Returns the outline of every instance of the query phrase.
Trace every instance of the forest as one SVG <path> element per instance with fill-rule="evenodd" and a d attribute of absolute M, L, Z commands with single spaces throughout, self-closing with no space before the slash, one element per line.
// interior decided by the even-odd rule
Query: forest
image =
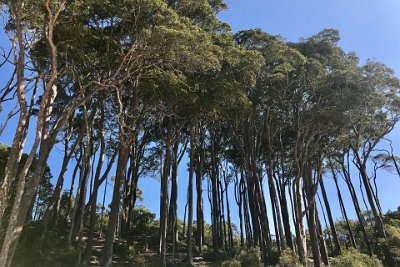
<path fill-rule="evenodd" d="M 326 29 L 293 43 L 257 28 L 235 32 L 217 16 L 228 6 L 221 0 L 0 0 L 3 28 L 9 46 L 0 48 L 0 267 L 73 266 L 221 266 L 225 267 L 270 266 L 293 267 L 300 266 L 400 266 L 400 210 L 390 211 L 381 207 L 380 182 L 388 173 L 400 179 L 400 163 L 395 144 L 390 138 L 400 119 L 400 81 L 393 69 L 375 60 L 362 63 L 355 52 L 347 52 L 339 46 L 340 35 L 337 29 Z M 158 181 L 152 197 L 160 205 L 157 212 L 143 206 L 143 193 L 139 185 L 152 178 Z M 332 213 L 333 208 L 340 209 L 340 218 Z M 184 194 L 177 194 L 184 184 Z M 13 135 L 5 134 L 10 127 Z"/>

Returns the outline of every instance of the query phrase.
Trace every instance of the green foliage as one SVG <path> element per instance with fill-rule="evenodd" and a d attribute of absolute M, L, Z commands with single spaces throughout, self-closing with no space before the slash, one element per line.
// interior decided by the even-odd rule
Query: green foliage
<path fill-rule="evenodd" d="M 380 238 L 378 242 L 380 251 L 381 250 L 385 248 L 388 248 L 395 265 L 397 266 L 400 265 L 400 221 L 396 220 L 392 220 L 390 224 L 386 224 L 385 226 L 386 238 Z"/>
<path fill-rule="evenodd" d="M 8 156 L 10 152 L 10 147 L 5 145 L 0 142 L 0 184 L 1 184 L 4 178 L 4 175 L 5 167 L 7 163 Z"/>
<path fill-rule="evenodd" d="M 279 258 L 279 262 L 278 266 L 281 267 L 301 267 L 302 265 L 299 260 L 299 258 L 297 254 L 292 250 L 291 249 L 287 249 L 283 251 L 282 251 L 280 256 Z"/>
<path fill-rule="evenodd" d="M 25 227 L 21 237 L 21 241 L 18 246 L 16 256 L 14 257 L 13 266 L 21 267 L 30 266 L 34 267 L 51 266 L 58 266 L 62 267 L 75 266 L 76 264 L 77 255 L 75 249 L 71 244 L 67 244 L 64 240 L 54 233 L 49 233 L 43 241 L 42 236 L 42 221 L 29 223 L 29 227 Z"/>
<path fill-rule="evenodd" d="M 155 214 L 150 212 L 150 211 L 142 206 L 137 206 L 133 211 L 133 234 L 146 234 L 150 236 L 158 233 L 156 229 L 159 227 L 156 223 L 155 218 Z"/>
<path fill-rule="evenodd" d="M 243 266 L 252 266 L 256 267 L 257 266 L 261 266 L 261 253 L 260 248 L 256 247 L 255 248 L 251 248 L 247 250 L 243 251 L 239 254 L 238 258 Z"/>
<path fill-rule="evenodd" d="M 364 254 L 359 251 L 355 249 L 350 249 L 342 252 L 342 254 L 332 260 L 332 267 L 361 267 L 370 266 L 379 267 L 383 267 L 382 262 L 375 256 L 371 257 L 366 254 Z"/>
<path fill-rule="evenodd" d="M 236 260 L 237 259 L 233 259 L 231 260 L 223 261 L 221 265 L 221 267 L 239 267 L 243 266 L 240 261 Z"/>

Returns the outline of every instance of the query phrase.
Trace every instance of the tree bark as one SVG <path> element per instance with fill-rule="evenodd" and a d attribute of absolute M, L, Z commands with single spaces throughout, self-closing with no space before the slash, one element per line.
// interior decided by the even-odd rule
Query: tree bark
<path fill-rule="evenodd" d="M 165 150 L 165 158 L 163 171 L 161 183 L 160 208 L 160 254 L 162 265 L 166 267 L 166 262 L 167 230 L 168 208 L 168 181 L 170 176 L 171 158 L 171 151 L 172 129 L 172 118 L 170 115 L 167 119 L 167 139 L 165 142 L 166 147 Z"/>
<path fill-rule="evenodd" d="M 120 196 L 121 188 L 125 180 L 126 174 L 126 168 L 129 157 L 130 145 L 123 136 L 120 140 L 118 151 L 119 151 L 116 173 L 111 205 L 111 209 L 109 215 L 109 220 L 107 230 L 106 237 L 102 254 L 101 267 L 107 267 L 111 266 L 112 261 L 113 249 L 113 244 L 115 236 L 115 229 L 116 229 L 119 211 Z M 120 133 L 120 136 L 124 135 L 124 133 Z"/>
<path fill-rule="evenodd" d="M 325 205 L 328 218 L 331 232 L 332 232 L 333 239 L 335 246 L 334 255 L 339 255 L 341 252 L 341 248 L 338 237 L 336 229 L 331 210 L 329 202 L 325 188 L 323 179 L 321 174 L 320 179 L 320 186 L 324 202 Z"/>
<path fill-rule="evenodd" d="M 16 64 L 17 84 L 17 92 L 18 102 L 20 109 L 16 132 L 11 147 L 10 154 L 7 160 L 4 175 L 0 189 L 0 226 L 2 228 L 4 212 L 7 206 L 7 202 L 11 183 L 17 177 L 18 166 L 21 159 L 26 137 L 27 128 L 29 123 L 29 119 L 27 111 L 27 103 L 25 93 L 24 77 L 25 65 L 25 43 L 23 39 L 23 31 L 21 22 L 22 18 L 22 10 L 23 8 L 22 1 L 16 1 L 11 4 L 11 9 L 15 16 L 16 28 L 16 36 L 18 44 L 18 56 Z"/>
<path fill-rule="evenodd" d="M 197 197 L 196 204 L 196 215 L 197 231 L 196 242 L 198 246 L 199 253 L 202 254 L 202 249 L 204 238 L 204 222 L 203 199 L 203 190 L 202 183 L 203 173 L 204 155 L 203 144 L 204 140 L 202 131 L 200 126 L 198 132 L 200 136 L 199 138 L 199 142 L 196 146 L 195 162 L 196 182 L 196 193 Z"/>
<path fill-rule="evenodd" d="M 194 163 L 194 150 L 195 126 L 191 126 L 190 135 L 190 153 L 189 158 L 190 156 L 189 170 L 188 193 L 188 228 L 187 241 L 186 239 L 187 245 L 187 258 L 188 264 L 189 266 L 193 266 L 193 256 L 192 243 L 193 227 L 192 229 L 193 221 L 193 185 Z"/>

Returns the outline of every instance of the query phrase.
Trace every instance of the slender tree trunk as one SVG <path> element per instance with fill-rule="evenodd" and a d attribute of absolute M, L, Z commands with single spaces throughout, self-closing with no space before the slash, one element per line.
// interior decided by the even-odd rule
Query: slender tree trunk
<path fill-rule="evenodd" d="M 228 186 L 229 184 L 227 179 L 225 175 L 224 177 L 225 183 L 225 196 L 227 211 L 227 216 L 228 232 L 228 236 L 229 250 L 232 251 L 233 247 L 233 234 L 231 222 L 231 218 L 229 201 L 228 196 Z"/>
<path fill-rule="evenodd" d="M 300 259 L 304 267 L 305 265 L 306 267 L 307 259 L 307 254 L 306 239 L 304 226 L 303 222 L 302 201 L 302 190 L 300 181 L 300 177 L 296 177 L 295 182 L 293 185 L 294 189 L 294 204 L 293 204 L 295 212 L 295 222 L 296 220 L 295 227 L 296 233 L 297 249 Z"/>
<path fill-rule="evenodd" d="M 367 248 L 368 254 L 372 257 L 373 253 L 370 241 L 367 233 L 365 227 L 365 221 L 361 211 L 360 205 L 355 191 L 354 186 L 351 180 L 351 177 L 349 172 L 346 168 L 344 161 L 344 159 L 338 161 L 341 165 L 344 178 L 349 190 L 356 213 L 358 220 L 363 236 L 365 244 Z"/>
<path fill-rule="evenodd" d="M 167 136 L 165 152 L 165 158 L 162 178 L 161 183 L 160 209 L 160 254 L 162 265 L 166 267 L 166 261 L 167 231 L 168 209 L 168 181 L 170 176 L 171 158 L 171 151 L 172 129 L 172 118 L 170 115 L 167 120 Z"/>
<path fill-rule="evenodd" d="M 350 241 L 353 247 L 353 248 L 357 248 L 357 247 L 353 232 L 350 225 L 346 210 L 341 193 L 341 191 L 339 187 L 338 181 L 336 173 L 333 168 L 332 162 L 330 161 L 329 161 L 332 174 L 335 184 L 340 205 L 342 214 L 346 222 L 347 228 L 348 228 Z"/>
<path fill-rule="evenodd" d="M 319 244 L 319 240 L 317 231 L 317 227 L 315 206 L 313 201 L 307 201 L 309 202 L 308 213 L 308 225 L 312 250 L 314 267 L 320 267 L 322 263 L 321 258 L 321 254 Z"/>
<path fill-rule="evenodd" d="M 236 173 L 235 178 L 235 182 L 234 193 L 236 202 L 238 207 L 238 211 L 240 224 L 240 239 L 241 249 L 244 249 L 244 240 L 243 223 L 242 204 L 243 200 L 242 199 L 242 195 L 243 193 L 241 188 L 243 187 L 241 186 L 242 180 L 242 176 L 239 182 L 238 173 Z"/>
<path fill-rule="evenodd" d="M 318 193 L 317 192 L 317 196 L 321 209 L 324 221 L 326 230 L 328 235 L 329 244 L 331 249 L 333 252 L 334 254 L 334 249 L 335 249 L 333 244 L 332 239 L 331 231 L 329 230 L 328 221 L 327 221 L 325 212 L 324 207 L 322 203 L 321 199 Z"/>
<path fill-rule="evenodd" d="M 383 223 L 382 215 L 379 210 L 377 206 L 372 188 L 366 169 L 365 162 L 361 162 L 361 160 L 356 152 L 357 163 L 356 165 L 360 173 L 364 186 L 365 191 L 367 195 L 368 202 L 369 204 L 374 217 L 375 224 L 375 228 L 380 237 L 385 238 L 386 236 Z"/>
<path fill-rule="evenodd" d="M 255 244 L 253 230 L 251 226 L 250 219 L 249 209 L 248 198 L 248 191 L 246 186 L 244 182 L 243 183 L 242 185 L 243 189 L 242 188 L 243 196 L 243 206 L 244 216 L 246 235 L 247 247 L 250 248 L 254 246 Z"/>
<path fill-rule="evenodd" d="M 199 126 L 200 136 L 200 143 L 196 147 L 196 154 L 195 156 L 197 160 L 195 161 L 196 183 L 196 194 L 197 198 L 196 203 L 196 212 L 197 234 L 196 241 L 200 255 L 202 253 L 202 249 L 204 238 L 204 222 L 203 199 L 203 186 L 202 188 L 203 174 L 204 155 L 203 146 L 203 134 L 201 129 Z"/>
<path fill-rule="evenodd" d="M 258 204 L 260 207 L 260 212 L 259 216 L 260 216 L 259 220 L 260 220 L 263 231 L 263 235 L 266 245 L 265 247 L 267 260 L 266 261 L 267 263 L 272 265 L 273 263 L 272 242 L 271 236 L 269 228 L 269 223 L 267 210 L 265 200 L 264 194 L 263 190 L 261 186 L 261 182 L 258 177 L 256 184 L 256 192 L 258 196 Z"/>
<path fill-rule="evenodd" d="M 86 195 L 87 180 L 91 171 L 87 168 L 90 168 L 90 158 L 91 154 L 90 149 L 88 144 L 82 153 L 84 153 L 78 186 L 77 193 L 74 203 L 74 206 L 71 217 L 71 223 L 69 232 L 67 240 L 69 242 L 75 241 L 75 238 L 80 226 L 81 218 L 83 211 L 85 203 Z"/>
<path fill-rule="evenodd" d="M 67 171 L 67 167 L 74 152 L 83 135 L 81 134 L 71 147 L 69 153 L 65 152 L 66 153 L 63 160 L 62 168 L 59 175 L 57 182 L 51 201 L 48 206 L 48 209 L 46 213 L 48 213 L 49 218 L 48 218 L 51 229 L 54 229 L 55 224 L 57 220 L 60 204 L 65 175 L 66 171 Z M 68 148 L 67 142 L 64 149 L 67 150 Z M 45 219 L 45 225 L 46 223 L 46 217 Z"/>
<path fill-rule="evenodd" d="M 21 159 L 26 137 L 27 128 L 29 123 L 29 119 L 27 109 L 27 103 L 25 93 L 24 77 L 25 65 L 25 43 L 23 39 L 23 30 L 21 21 L 22 19 L 22 13 L 23 5 L 22 1 L 14 1 L 11 5 L 11 10 L 15 17 L 16 27 L 16 36 L 18 44 L 18 56 L 16 56 L 17 91 L 18 103 L 20 109 L 16 132 L 12 143 L 10 153 L 5 168 L 4 175 L 0 189 L 0 228 L 3 227 L 3 218 L 4 212 L 7 206 L 8 197 L 11 183 L 17 177 L 18 166 Z"/>
<path fill-rule="evenodd" d="M 101 114 L 101 118 L 99 128 L 100 149 L 98 162 L 97 163 L 96 170 L 94 178 L 94 184 L 93 191 L 91 196 L 89 205 L 90 205 L 89 217 L 88 239 L 87 237 L 86 247 L 83 259 L 83 264 L 88 266 L 92 253 L 92 248 L 95 230 L 95 225 L 97 217 L 96 211 L 97 207 L 97 202 L 98 190 L 100 186 L 100 176 L 103 165 L 105 155 L 105 151 L 106 147 L 105 148 L 104 131 L 104 107 L 102 107 Z"/>
<path fill-rule="evenodd" d="M 108 177 L 106 177 L 104 189 L 103 195 L 102 206 L 102 212 L 100 222 L 100 224 L 99 235 L 101 239 L 103 232 L 104 212 L 105 214 L 105 200 L 107 191 L 108 181 Z"/>
<path fill-rule="evenodd" d="M 320 248 L 322 260 L 325 266 L 329 266 L 329 261 L 327 248 L 323 232 L 320 220 L 318 214 L 318 210 L 315 204 L 315 219 L 317 223 L 317 230 L 319 241 Z"/>
<path fill-rule="evenodd" d="M 12 260 L 17 246 L 19 238 L 22 232 L 25 219 L 30 208 L 31 204 L 34 199 L 39 181 L 39 178 L 43 176 L 45 165 L 52 146 L 51 140 L 46 140 L 41 145 L 41 147 L 35 170 L 33 174 L 27 190 L 25 190 L 27 172 L 34 158 L 36 149 L 35 144 L 25 163 L 24 167 L 19 176 L 18 181 L 17 191 L 15 196 L 10 218 L 3 244 L 0 256 L 0 266 L 8 267 L 12 264 Z"/>
<path fill-rule="evenodd" d="M 125 180 L 126 174 L 126 169 L 127 163 L 129 158 L 130 146 L 129 142 L 127 142 L 125 137 L 123 137 L 124 133 L 120 133 L 119 153 L 113 192 L 113 195 L 111 205 L 111 209 L 109 215 L 109 219 L 106 236 L 101 262 L 101 267 L 107 267 L 111 266 L 113 251 L 113 244 L 115 236 L 115 231 L 117 224 L 119 211 L 120 197 L 121 188 Z"/>
<path fill-rule="evenodd" d="M 37 118 L 37 122 L 35 138 L 31 150 L 23 167 L 19 174 L 18 179 L 17 191 L 15 197 L 10 217 L 0 255 L 0 266 L 10 266 L 21 234 L 27 213 L 31 204 L 34 199 L 39 181 L 43 175 L 46 163 L 51 150 L 55 142 L 55 135 L 49 135 L 48 125 L 52 111 L 52 106 L 57 95 L 57 89 L 54 84 L 57 77 L 57 63 L 55 46 L 52 40 L 55 21 L 57 18 L 51 15 L 47 31 L 48 33 L 47 39 L 49 44 L 52 48 L 51 55 L 51 75 L 43 93 Z M 26 180 L 29 169 L 36 155 L 36 151 L 39 146 L 39 155 L 32 178 L 28 186 L 25 189 Z M 62 1 L 60 8 L 65 4 Z"/>
<path fill-rule="evenodd" d="M 175 255 L 175 254 L 177 235 L 178 234 L 177 229 L 177 218 L 178 196 L 178 155 L 179 141 L 176 141 L 173 146 L 172 152 L 173 154 L 173 158 L 171 178 L 171 195 L 169 209 L 168 225 L 169 233 L 171 234 L 173 246 L 172 248 L 173 254 L 173 259 Z"/>
<path fill-rule="evenodd" d="M 281 213 L 279 206 L 279 203 L 274 182 L 273 175 L 272 149 L 272 135 L 270 127 L 270 116 L 268 110 L 265 125 L 267 138 L 267 151 L 266 164 L 268 180 L 270 198 L 274 217 L 274 223 L 276 235 L 276 239 L 278 244 L 278 250 L 283 249 L 286 247 L 283 228 L 282 226 Z"/>
<path fill-rule="evenodd" d="M 251 216 L 252 226 L 253 233 L 252 234 L 253 238 L 253 242 L 252 246 L 257 246 L 259 245 L 260 235 L 260 227 L 258 218 L 258 214 L 256 209 L 255 204 L 256 203 L 254 190 L 255 186 L 255 184 L 252 178 L 249 178 L 249 184 L 247 185 L 248 203 Z"/>
<path fill-rule="evenodd" d="M 336 229 L 331 210 L 329 202 L 325 188 L 323 179 L 321 174 L 320 179 L 320 186 L 324 202 L 325 205 L 328 218 L 330 227 L 330 231 L 332 232 L 333 239 L 335 246 L 334 255 L 337 255 L 341 253 L 341 248 L 338 237 Z"/>
<path fill-rule="evenodd" d="M 220 214 L 219 208 L 218 193 L 218 189 L 217 191 L 218 185 L 218 162 L 216 153 L 215 134 L 215 130 L 211 129 L 211 160 L 212 164 L 211 175 L 211 179 L 212 201 L 212 224 L 213 244 L 213 248 L 216 253 L 221 246 L 220 233 L 219 213 Z"/>
<path fill-rule="evenodd" d="M 190 135 L 190 153 L 189 158 L 190 156 L 189 170 L 188 193 L 188 223 L 187 246 L 187 258 L 188 264 L 189 266 L 193 266 L 193 256 L 192 243 L 193 227 L 192 229 L 193 221 L 193 185 L 194 163 L 194 144 L 195 126 L 191 126 Z"/>

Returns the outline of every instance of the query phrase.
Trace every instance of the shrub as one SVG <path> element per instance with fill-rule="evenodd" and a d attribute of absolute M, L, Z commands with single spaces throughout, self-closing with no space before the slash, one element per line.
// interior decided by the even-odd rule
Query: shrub
<path fill-rule="evenodd" d="M 283 250 L 279 258 L 279 262 L 278 266 L 281 267 L 300 267 L 302 266 L 296 253 L 290 249 Z"/>
<path fill-rule="evenodd" d="M 239 256 L 240 262 L 241 262 L 243 266 L 260 266 L 261 264 L 261 253 L 259 249 L 259 248 L 255 247 L 257 248 L 252 248 L 248 250 L 244 251 L 241 252 Z"/>
<path fill-rule="evenodd" d="M 386 229 L 387 238 L 381 239 L 380 238 L 379 244 L 382 250 L 384 247 L 388 248 L 395 265 L 396 266 L 400 266 L 400 227 L 393 225 L 386 225 Z"/>
<path fill-rule="evenodd" d="M 240 267 L 242 266 L 240 262 L 237 260 L 230 260 L 222 262 L 221 267 Z"/>
<path fill-rule="evenodd" d="M 350 250 L 343 251 L 342 254 L 332 260 L 332 267 L 361 267 L 370 266 L 379 267 L 383 267 L 381 261 L 377 258 L 375 256 L 371 257 L 369 255 L 361 253 L 361 252 L 355 249 L 348 249 Z"/>

